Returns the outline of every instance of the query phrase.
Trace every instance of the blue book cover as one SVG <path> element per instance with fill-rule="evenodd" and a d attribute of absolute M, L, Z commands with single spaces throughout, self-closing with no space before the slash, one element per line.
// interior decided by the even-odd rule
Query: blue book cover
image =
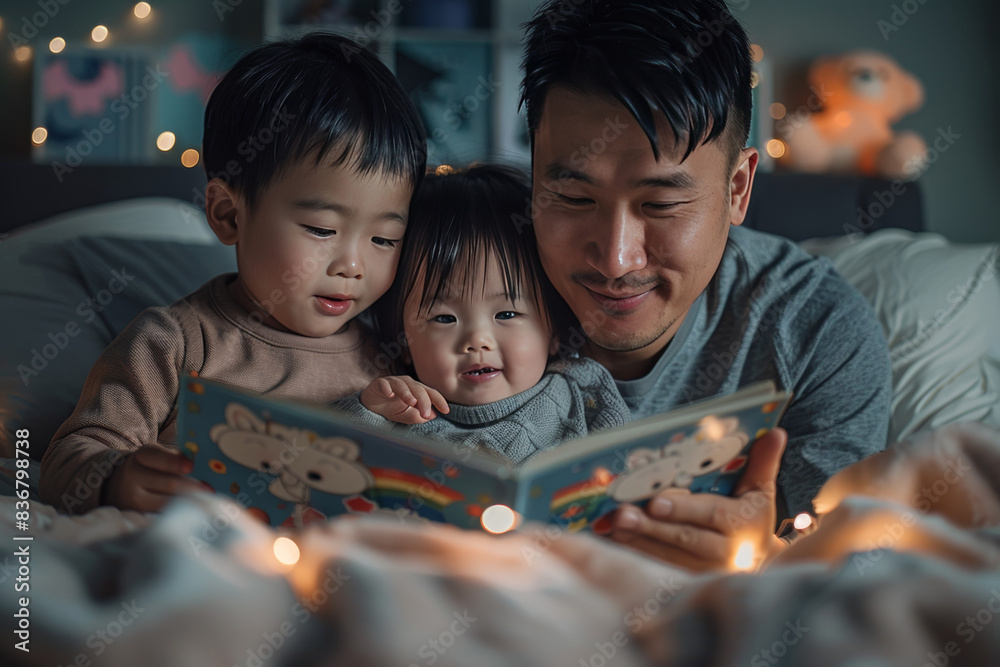
<path fill-rule="evenodd" d="M 181 381 L 178 410 L 178 447 L 194 464 L 192 476 L 213 492 L 229 495 L 254 516 L 272 526 L 300 525 L 333 516 L 390 513 L 404 519 L 417 517 L 461 526 L 493 528 L 486 519 L 499 508 L 515 519 L 552 522 L 572 531 L 587 529 L 602 532 L 609 527 L 611 513 L 620 502 L 642 503 L 668 487 L 729 495 L 744 469 L 750 444 L 776 425 L 792 397 L 767 382 L 565 443 L 541 453 L 516 469 L 495 454 L 447 442 L 409 436 L 356 423 L 332 408 L 271 398 L 194 376 Z"/>

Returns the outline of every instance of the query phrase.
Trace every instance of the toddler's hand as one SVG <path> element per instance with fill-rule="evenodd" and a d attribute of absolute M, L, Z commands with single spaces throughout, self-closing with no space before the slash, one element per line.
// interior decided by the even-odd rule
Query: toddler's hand
<path fill-rule="evenodd" d="M 183 476 L 191 472 L 192 462 L 179 453 L 158 445 L 143 446 L 127 457 L 105 482 L 105 501 L 124 510 L 129 509 L 144 512 L 157 512 L 176 494 L 201 488 L 197 482 Z"/>
<path fill-rule="evenodd" d="M 367 409 L 395 422 L 407 424 L 421 424 L 436 418 L 435 408 L 442 413 L 448 413 L 450 409 L 446 401 L 440 392 L 419 382 L 408 376 L 389 376 L 374 380 L 361 394 L 361 402 Z"/>

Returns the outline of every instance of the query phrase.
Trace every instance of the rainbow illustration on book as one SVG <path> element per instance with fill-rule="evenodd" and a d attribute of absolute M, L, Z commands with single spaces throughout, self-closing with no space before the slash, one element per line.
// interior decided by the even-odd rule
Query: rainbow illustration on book
<path fill-rule="evenodd" d="M 386 516 L 401 520 L 417 518 L 499 533 L 526 521 L 545 521 L 569 531 L 609 532 L 616 508 L 625 503 L 641 506 L 664 491 L 731 495 L 747 465 L 750 444 L 776 425 L 792 396 L 765 382 L 663 415 L 657 415 L 545 450 L 518 468 L 487 451 L 365 426 L 328 407 L 270 398 L 195 376 L 182 382 L 178 403 L 178 439 L 182 452 L 195 463 L 192 476 L 216 493 L 230 496 L 253 516 L 272 526 L 299 526 L 333 517 Z"/>
<path fill-rule="evenodd" d="M 415 512 L 420 516 L 437 521 L 444 521 L 443 510 L 451 504 L 466 499 L 463 494 L 442 485 L 432 483 L 425 477 L 404 471 L 382 468 L 370 468 L 374 478 L 374 484 L 366 494 L 382 508 L 406 511 L 417 505 Z"/>
<path fill-rule="evenodd" d="M 241 494 L 253 508 L 251 514 L 266 523 L 282 525 L 302 525 L 328 517 L 321 509 L 313 506 L 317 495 L 341 496 L 341 511 L 336 513 L 367 514 L 380 511 L 444 521 L 443 510 L 454 502 L 464 500 L 465 496 L 443 484 L 404 470 L 367 466 L 361 459 L 361 447 L 356 440 L 343 436 L 322 437 L 312 430 L 289 426 L 272 419 L 268 410 L 258 416 L 250 407 L 238 402 L 228 402 L 224 409 L 225 421 L 213 423 L 208 430 L 209 438 L 219 449 L 213 456 L 201 456 L 199 444 L 190 440 L 183 445 L 184 454 L 195 462 L 195 475 L 209 491 L 227 490 L 239 500 Z M 198 381 L 188 381 L 188 389 L 195 397 L 204 393 L 204 386 Z M 185 407 L 190 414 L 201 413 L 199 402 L 191 399 Z M 458 475 L 458 468 L 448 468 L 452 475 Z M 329 501 L 325 498 L 323 505 L 329 511 Z M 250 491 L 257 496 L 250 502 Z"/>

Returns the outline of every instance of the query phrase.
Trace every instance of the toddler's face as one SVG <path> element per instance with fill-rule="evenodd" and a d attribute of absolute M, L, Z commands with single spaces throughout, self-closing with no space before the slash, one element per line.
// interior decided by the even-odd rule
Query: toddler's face
<path fill-rule="evenodd" d="M 397 266 L 412 188 L 405 180 L 393 179 L 380 172 L 362 176 L 346 165 L 315 167 L 309 158 L 286 170 L 264 190 L 253 213 L 237 219 L 239 280 L 250 296 L 270 314 L 264 324 L 310 337 L 321 337 L 334 334 L 386 292 L 393 280 Z"/>
<path fill-rule="evenodd" d="M 529 389 L 542 379 L 549 355 L 555 352 L 556 341 L 547 318 L 539 311 L 529 285 L 522 284 L 522 290 L 529 292 L 512 301 L 504 295 L 504 282 L 497 261 L 490 259 L 484 282 L 482 266 L 469 271 L 465 276 L 472 284 L 453 288 L 427 310 L 419 313 L 420 288 L 414 289 L 404 305 L 404 327 L 417 379 L 441 392 L 447 401 L 463 405 L 480 405 L 500 400 Z M 423 285 L 423 270 L 416 284 Z"/>

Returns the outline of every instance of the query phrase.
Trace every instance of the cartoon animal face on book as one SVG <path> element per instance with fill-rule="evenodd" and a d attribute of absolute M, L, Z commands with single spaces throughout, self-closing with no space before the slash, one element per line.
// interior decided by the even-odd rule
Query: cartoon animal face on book
<path fill-rule="evenodd" d="M 226 423 L 212 426 L 209 435 L 223 453 L 234 461 L 248 468 L 277 476 L 268 487 L 271 493 L 280 499 L 297 503 L 308 503 L 310 489 L 341 495 L 361 493 L 375 484 L 371 471 L 357 460 L 361 451 L 356 442 L 344 437 L 318 438 L 315 433 L 260 419 L 245 407 L 237 403 L 229 403 L 225 408 Z"/>
<path fill-rule="evenodd" d="M 749 436 L 739 428 L 739 421 L 735 417 L 719 420 L 708 420 L 690 436 L 668 444 L 659 449 L 639 448 L 630 452 L 624 472 L 617 476 L 608 488 L 607 494 L 618 502 L 634 502 L 646 500 L 668 488 L 690 489 L 697 478 L 720 470 L 730 472 L 741 467 L 746 460 L 738 455 L 749 441 Z"/>

